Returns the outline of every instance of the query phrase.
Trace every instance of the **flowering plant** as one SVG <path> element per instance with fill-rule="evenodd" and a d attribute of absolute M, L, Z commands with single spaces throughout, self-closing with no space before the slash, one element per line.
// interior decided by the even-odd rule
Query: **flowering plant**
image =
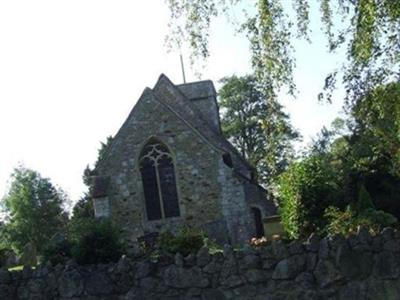
<path fill-rule="evenodd" d="M 260 238 L 252 238 L 250 241 L 250 245 L 257 247 L 265 246 L 267 244 L 267 240 L 266 237 L 262 237 Z"/>

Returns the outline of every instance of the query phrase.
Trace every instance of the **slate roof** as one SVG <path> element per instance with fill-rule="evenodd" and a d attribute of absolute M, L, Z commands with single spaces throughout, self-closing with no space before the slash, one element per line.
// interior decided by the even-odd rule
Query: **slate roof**
<path fill-rule="evenodd" d="M 202 81 L 199 81 L 176 85 L 176 87 L 178 87 L 186 97 L 192 101 L 198 100 L 210 97 L 214 97 L 216 95 L 216 91 L 213 82 L 210 80 L 206 80 Z"/>
<path fill-rule="evenodd" d="M 233 170 L 239 175 L 252 182 L 252 173 L 253 169 L 250 165 L 224 136 L 210 125 L 204 118 L 199 110 L 192 102 L 192 100 L 203 99 L 206 97 L 211 97 L 211 94 L 215 95 L 215 89 L 211 80 L 190 83 L 182 85 L 175 85 L 162 73 L 153 89 L 145 88 L 138 102 L 143 98 L 148 97 L 153 97 L 156 101 L 165 106 L 173 112 L 194 130 L 216 150 L 221 152 L 221 156 L 226 153 L 230 154 L 233 165 Z M 127 130 L 127 125 L 129 121 L 133 116 L 137 106 L 135 105 L 127 118 L 115 137 L 111 145 L 105 154 L 105 159 L 109 156 L 115 144 L 118 140 L 118 136 L 123 130 Z M 99 194 L 103 193 L 103 186 L 106 182 L 100 182 Z M 101 167 L 104 163 L 100 161 L 97 167 Z"/>
<path fill-rule="evenodd" d="M 201 112 L 192 104 L 190 98 L 209 97 L 215 90 L 211 81 L 205 81 L 194 83 L 190 83 L 193 87 L 187 88 L 183 85 L 175 85 L 163 74 L 161 74 L 155 86 L 151 91 L 158 101 L 166 105 L 188 123 L 212 145 L 223 153 L 229 153 L 231 156 L 233 164 L 233 169 L 246 178 L 250 180 L 252 168 L 249 163 L 245 160 L 227 139 L 222 135 L 214 130 L 202 116 Z M 196 87 L 199 93 L 196 95 L 185 95 L 185 92 L 194 90 L 193 85 Z"/>

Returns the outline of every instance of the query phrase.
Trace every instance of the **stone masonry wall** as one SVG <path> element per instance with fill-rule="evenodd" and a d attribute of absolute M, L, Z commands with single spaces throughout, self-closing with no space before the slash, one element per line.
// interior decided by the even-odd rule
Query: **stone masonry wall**
<path fill-rule="evenodd" d="M 192 128 L 167 107 L 159 102 L 155 97 L 148 93 L 143 95 L 133 110 L 131 115 L 116 136 L 106 159 L 102 160 L 97 169 L 99 175 L 110 177 L 110 186 L 107 197 L 95 200 L 95 207 L 101 206 L 106 208 L 104 216 L 110 216 L 113 221 L 122 230 L 126 240 L 134 242 L 137 238 L 147 234 L 164 230 L 178 231 L 185 225 L 197 227 L 205 230 L 210 237 L 217 240 L 226 242 L 230 240 L 235 243 L 247 240 L 254 235 L 251 231 L 254 226 L 247 217 L 246 224 L 238 224 L 232 221 L 249 214 L 249 209 L 246 205 L 242 187 L 231 169 L 224 165 L 221 152 L 203 138 Z M 138 159 L 144 145 L 148 142 L 150 138 L 155 138 L 165 144 L 173 155 L 180 211 L 179 217 L 148 221 L 146 216 L 143 189 Z M 222 182 L 219 175 L 221 167 L 229 169 L 223 177 Z M 229 199 L 225 204 L 220 203 L 222 198 Z M 227 236 L 227 222 L 231 226 Z M 232 217 L 226 219 L 227 214 Z M 235 215 L 229 211 L 234 210 Z"/>
<path fill-rule="evenodd" d="M 87 266 L 78 266 L 71 260 L 65 265 L 39 267 L 35 270 L 25 269 L 21 272 L 9 272 L 5 269 L 0 269 L 0 299 L 205 299 L 209 300 L 240 299 L 265 299 L 269 300 L 298 299 L 355 299 L 385 300 L 400 299 L 400 232 L 388 228 L 375 237 L 362 230 L 356 235 L 346 239 L 336 236 L 319 240 L 314 234 L 306 241 L 294 241 L 287 243 L 276 241 L 268 246 L 255 250 L 249 246 L 241 251 L 234 251 L 226 245 L 224 252 L 212 255 L 204 248 L 196 254 L 184 258 L 179 253 L 173 257 L 159 257 L 157 262 L 146 259 L 132 260 L 124 257 L 114 264 Z"/>
<path fill-rule="evenodd" d="M 144 98 L 134 107 L 137 111 L 134 118 L 130 118 L 125 126 L 116 137 L 116 142 L 111 150 L 109 158 L 105 161 L 99 170 L 101 175 L 109 175 L 111 179 L 111 190 L 109 196 L 112 220 L 123 230 L 127 240 L 135 241 L 137 237 L 153 232 L 157 232 L 161 229 L 175 231 L 185 225 L 200 227 L 206 224 L 216 227 L 215 223 L 222 220 L 221 206 L 219 202 L 220 188 L 217 179 L 218 172 L 215 166 L 218 166 L 218 160 L 222 160 L 221 156 L 197 136 L 193 132 L 189 127 L 172 112 L 149 96 Z M 138 163 L 139 154 L 150 137 L 155 137 L 167 145 L 174 158 L 177 187 L 179 197 L 180 217 L 148 221 L 145 215 L 144 198 L 140 173 Z"/>

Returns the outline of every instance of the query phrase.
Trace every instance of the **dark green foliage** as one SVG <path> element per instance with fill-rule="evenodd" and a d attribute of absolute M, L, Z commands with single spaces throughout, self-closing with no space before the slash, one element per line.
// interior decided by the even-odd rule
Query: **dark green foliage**
<path fill-rule="evenodd" d="M 113 226 L 110 220 L 95 220 L 93 203 L 90 197 L 90 190 L 91 176 L 96 176 L 96 168 L 101 161 L 107 154 L 109 148 L 112 143 L 113 139 L 110 135 L 104 144 L 103 141 L 98 152 L 98 157 L 92 170 L 88 165 L 84 171 L 83 178 L 84 183 L 89 187 L 89 193 L 85 193 L 75 205 L 73 209 L 71 218 L 68 224 L 68 238 L 60 242 L 49 248 L 45 258 L 52 260 L 63 260 L 69 256 L 73 257 L 80 264 L 87 264 L 106 263 L 116 261 L 120 258 L 124 251 L 124 246 L 120 239 L 120 234 L 118 229 Z"/>
<path fill-rule="evenodd" d="M 73 248 L 72 244 L 67 238 L 63 238 L 48 244 L 44 250 L 42 256 L 42 261 L 45 262 L 49 261 L 54 266 L 60 263 L 60 264 L 64 264 L 66 261 L 72 257 L 72 248 Z"/>
<path fill-rule="evenodd" d="M 93 219 L 94 217 L 94 210 L 93 203 L 89 196 L 88 195 L 84 195 L 75 205 L 72 212 L 72 219 L 75 218 Z"/>
<path fill-rule="evenodd" d="M 389 224 L 393 225 L 400 216 L 400 177 L 399 170 L 400 140 L 400 83 L 394 83 L 378 88 L 358 102 L 350 112 L 352 117 L 348 122 L 347 132 L 324 129 L 302 161 L 291 166 L 287 172 L 282 175 L 280 192 L 282 217 L 286 228 L 291 236 L 296 236 L 308 233 L 309 225 L 314 224 L 313 229 L 323 231 L 323 227 L 328 223 L 327 232 L 344 232 L 356 230 L 358 225 L 364 225 L 376 230 Z M 328 207 L 325 217 L 320 213 Z M 343 221 L 335 221 L 336 218 Z"/>
<path fill-rule="evenodd" d="M 6 227 L 4 223 L 0 221 L 0 249 L 7 248 L 6 245 L 7 245 L 6 234 Z"/>
<path fill-rule="evenodd" d="M 327 52 L 343 51 L 346 55 L 342 63 L 325 78 L 325 93 L 320 94 L 330 101 L 338 76 L 340 76 L 345 87 L 348 108 L 361 100 L 361 96 L 390 80 L 399 79 L 400 55 L 400 0 L 360 0 L 356 1 L 344 0 L 333 1 L 327 0 L 314 1 L 306 0 L 263 0 L 251 2 L 242 0 L 168 0 L 167 3 L 171 13 L 169 43 L 180 49 L 182 41 L 187 41 L 187 45 L 192 49 L 192 63 L 196 60 L 203 62 L 209 55 L 210 28 L 213 18 L 219 17 L 223 14 L 234 17 L 237 30 L 245 34 L 250 44 L 253 70 L 259 80 L 268 90 L 269 95 L 276 96 L 283 88 L 293 94 L 295 90 L 293 75 L 296 64 L 294 43 L 299 39 L 312 40 L 310 24 L 317 23 L 310 17 L 317 18 L 319 13 L 322 24 L 322 30 L 327 39 Z"/>
<path fill-rule="evenodd" d="M 400 215 L 400 115 L 400 83 L 397 82 L 386 85 L 377 88 L 370 93 L 355 105 L 351 112 L 354 122 L 352 130 L 352 134 L 349 138 L 349 145 L 351 150 L 348 155 L 351 165 L 353 182 L 363 184 L 372 197 L 375 207 L 395 215 L 398 219 Z"/>
<path fill-rule="evenodd" d="M 79 264 L 90 264 L 116 262 L 124 252 L 124 245 L 121 243 L 119 231 L 113 226 L 109 220 L 97 220 L 92 222 L 82 223 L 79 228 L 75 228 L 76 231 L 72 234 L 73 238 L 74 246 L 72 249 L 72 254 L 73 256 Z"/>
<path fill-rule="evenodd" d="M 103 158 L 106 156 L 109 149 L 113 141 L 113 137 L 109 135 L 106 139 L 106 142 L 101 142 L 100 148 L 98 150 L 98 156 L 93 169 L 90 168 L 88 164 L 86 168 L 85 168 L 83 176 L 83 181 L 86 185 L 90 187 L 90 177 L 96 175 L 96 168 Z"/>
<path fill-rule="evenodd" d="M 265 155 L 266 138 L 263 132 L 262 121 L 265 117 L 267 109 L 267 100 L 253 76 L 248 76 L 242 77 L 232 76 L 221 79 L 222 86 L 218 92 L 219 98 L 219 106 L 222 113 L 221 126 L 224 134 L 233 144 L 239 151 L 253 166 L 257 166 L 260 161 Z"/>
<path fill-rule="evenodd" d="M 341 178 L 337 177 L 330 163 L 324 157 L 315 155 L 293 164 L 280 176 L 279 183 L 279 209 L 284 227 L 290 237 L 295 238 L 308 235 L 312 232 L 321 232 L 326 224 L 324 217 L 324 213 L 326 208 L 331 205 L 342 206 L 343 194 L 341 182 Z"/>
<path fill-rule="evenodd" d="M 288 116 L 283 111 L 281 105 L 274 100 L 268 97 L 263 88 L 257 81 L 255 77 L 250 75 L 242 77 L 232 76 L 220 80 L 224 84 L 219 91 L 219 104 L 222 113 L 221 126 L 224 134 L 257 171 L 262 183 L 266 184 L 270 184 L 272 180 L 286 168 L 293 155 L 292 142 L 298 137 L 298 133 L 291 127 Z"/>
<path fill-rule="evenodd" d="M 326 209 L 325 216 L 328 222 L 326 229 L 327 234 L 342 234 L 346 236 L 356 232 L 360 226 L 367 228 L 371 233 L 377 233 L 386 227 L 395 225 L 397 223 L 397 219 L 392 215 L 383 211 L 377 210 L 374 208 L 372 199 L 366 189 L 362 186 L 359 191 L 358 200 L 352 205 L 347 206 L 345 210 L 341 210 L 336 207 L 331 206 Z"/>
<path fill-rule="evenodd" d="M 162 232 L 159 237 L 158 241 L 158 245 L 161 250 L 172 254 L 179 253 L 185 256 L 191 253 L 197 253 L 204 244 L 205 236 L 203 233 L 193 228 L 185 227 L 179 232 L 175 235 L 168 231 Z"/>
<path fill-rule="evenodd" d="M 5 265 L 7 258 L 7 256 L 8 250 L 4 248 L 0 248 L 0 268 Z"/>
<path fill-rule="evenodd" d="M 6 211 L 9 217 L 4 227 L 3 236 L 7 244 L 20 253 L 25 245 L 30 242 L 36 250 L 38 254 L 41 254 L 49 239 L 57 232 L 65 230 L 67 221 L 67 215 L 63 210 L 63 205 L 66 201 L 66 196 L 61 190 L 54 187 L 48 179 L 44 178 L 37 172 L 23 167 L 19 167 L 13 171 L 11 186 L 4 200 Z"/>
<path fill-rule="evenodd" d="M 358 197 L 357 201 L 352 205 L 352 210 L 360 213 L 365 211 L 366 210 L 375 208 L 373 204 L 373 202 L 371 196 L 366 189 L 364 185 L 362 185 L 359 190 Z"/>
<path fill-rule="evenodd" d="M 85 194 L 75 205 L 73 209 L 72 214 L 68 224 L 68 230 L 73 240 L 77 236 L 81 233 L 79 232 L 87 223 L 91 223 L 95 221 L 94 212 L 93 202 L 89 195 Z"/>

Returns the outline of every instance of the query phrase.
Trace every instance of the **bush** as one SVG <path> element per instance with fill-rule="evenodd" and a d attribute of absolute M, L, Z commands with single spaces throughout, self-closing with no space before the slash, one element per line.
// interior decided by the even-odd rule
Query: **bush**
<path fill-rule="evenodd" d="M 6 268 L 13 266 L 17 263 L 17 260 L 15 252 L 12 249 L 8 248 L 0 248 L 0 268 L 5 266 Z"/>
<path fill-rule="evenodd" d="M 325 216 L 328 221 L 328 224 L 325 231 L 329 234 L 342 234 L 346 236 L 356 232 L 360 226 L 365 227 L 372 233 L 377 233 L 385 227 L 392 226 L 397 223 L 397 219 L 392 215 L 383 211 L 375 209 L 372 198 L 366 189 L 364 185 L 361 185 L 358 192 L 357 200 L 347 206 L 345 210 L 342 211 L 336 207 L 328 207 L 325 212 Z"/>
<path fill-rule="evenodd" d="M 174 254 L 178 252 L 185 256 L 189 255 L 191 253 L 197 253 L 204 244 L 205 237 L 204 233 L 198 230 L 189 227 L 184 227 L 177 235 L 173 235 L 171 232 L 167 231 L 161 233 L 158 240 L 158 245 L 161 250 L 170 253 Z"/>
<path fill-rule="evenodd" d="M 315 155 L 293 164 L 279 177 L 279 210 L 284 228 L 290 238 L 298 238 L 302 236 L 306 236 L 313 232 L 322 232 L 326 224 L 324 216 L 325 209 L 330 206 L 336 206 L 340 204 L 340 199 L 343 199 L 343 190 L 341 187 L 341 177 L 334 173 L 329 161 L 323 157 Z"/>
<path fill-rule="evenodd" d="M 7 251 L 9 250 L 5 249 L 0 249 L 0 268 L 6 264 L 7 256 Z"/>
<path fill-rule="evenodd" d="M 120 258 L 124 251 L 124 247 L 120 240 L 120 235 L 119 233 L 109 220 L 104 220 L 100 221 L 86 222 L 83 224 L 81 234 L 75 236 L 76 241 L 72 249 L 72 255 L 79 264 L 90 264 L 116 262 Z"/>
<path fill-rule="evenodd" d="M 72 257 L 72 244 L 63 233 L 56 233 L 44 249 L 42 257 L 42 262 L 51 262 L 52 265 L 62 264 Z"/>
<path fill-rule="evenodd" d="M 375 234 L 381 231 L 385 227 L 392 226 L 397 223 L 397 219 L 393 215 L 377 210 L 371 208 L 365 210 L 361 213 L 355 213 L 349 206 L 343 211 L 335 207 L 329 207 L 326 211 L 325 215 L 329 222 L 328 226 L 326 228 L 326 232 L 329 234 L 341 234 L 345 236 L 356 233 L 359 227 L 363 227 L 367 228 L 370 232 Z"/>

